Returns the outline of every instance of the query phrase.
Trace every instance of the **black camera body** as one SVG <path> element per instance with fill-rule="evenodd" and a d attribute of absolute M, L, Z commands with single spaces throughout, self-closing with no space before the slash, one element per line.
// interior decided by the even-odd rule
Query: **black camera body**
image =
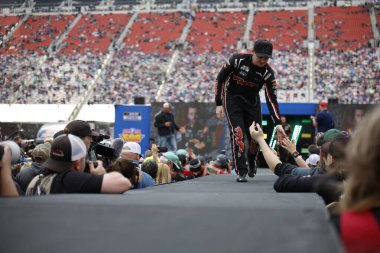
<path fill-rule="evenodd" d="M 89 149 L 89 156 L 90 160 L 94 162 L 94 167 L 97 167 L 97 160 L 101 160 L 103 163 L 104 168 L 108 169 L 107 168 L 110 163 L 118 157 L 115 157 L 115 150 L 110 144 L 104 143 L 104 139 L 108 139 L 111 138 L 107 135 L 100 134 L 98 137 L 94 137 Z"/>

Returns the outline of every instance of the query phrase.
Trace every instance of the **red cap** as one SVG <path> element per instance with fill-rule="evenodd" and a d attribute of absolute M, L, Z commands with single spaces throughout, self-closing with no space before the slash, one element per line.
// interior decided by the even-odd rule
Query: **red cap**
<path fill-rule="evenodd" d="M 328 105 L 328 103 L 326 102 L 320 102 L 319 106 L 320 105 L 322 107 L 327 107 Z"/>

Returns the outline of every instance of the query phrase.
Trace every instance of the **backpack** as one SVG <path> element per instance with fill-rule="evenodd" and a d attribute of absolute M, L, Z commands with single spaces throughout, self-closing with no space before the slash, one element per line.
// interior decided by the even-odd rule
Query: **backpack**
<path fill-rule="evenodd" d="M 42 174 L 39 175 L 34 177 L 30 183 L 27 188 L 26 193 L 27 196 L 42 195 L 46 195 L 50 194 L 51 187 L 53 180 L 57 174 L 53 173 L 54 174 L 49 174 L 45 176 Z"/>

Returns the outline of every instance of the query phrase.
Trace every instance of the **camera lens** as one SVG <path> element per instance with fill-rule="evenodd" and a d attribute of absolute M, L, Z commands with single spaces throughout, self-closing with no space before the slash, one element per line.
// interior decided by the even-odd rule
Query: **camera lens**
<path fill-rule="evenodd" d="M 5 144 L 9 146 L 10 147 L 11 155 L 11 162 L 12 164 L 16 164 L 20 162 L 20 155 L 21 155 L 19 146 L 14 142 L 12 141 L 2 141 L 4 142 L 0 142 L 1 149 L 0 154 L 0 159 L 2 159 L 4 152 L 4 147 L 3 147 Z"/>

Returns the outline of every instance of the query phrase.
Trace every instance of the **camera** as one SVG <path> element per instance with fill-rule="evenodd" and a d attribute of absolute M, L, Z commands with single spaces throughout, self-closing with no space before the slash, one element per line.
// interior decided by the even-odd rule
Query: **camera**
<path fill-rule="evenodd" d="M 100 134 L 99 136 L 95 137 L 94 137 L 89 149 L 89 156 L 90 160 L 94 162 L 94 167 L 97 167 L 97 162 L 95 161 L 99 160 L 103 161 L 103 165 L 106 169 L 110 163 L 117 158 L 116 155 L 115 149 L 112 145 L 110 141 L 103 139 L 107 139 L 111 138 L 107 135 Z"/>
<path fill-rule="evenodd" d="M 158 152 L 163 153 L 163 152 L 167 152 L 168 150 L 168 148 L 166 147 L 156 147 L 158 148 Z"/>
<path fill-rule="evenodd" d="M 15 142 L 11 141 L 2 141 L 4 142 L 0 142 L 0 161 L 3 157 L 4 153 L 4 146 L 5 144 L 9 146 L 10 147 L 11 155 L 11 164 L 16 164 L 20 162 L 20 158 L 21 152 L 19 147 Z"/>

